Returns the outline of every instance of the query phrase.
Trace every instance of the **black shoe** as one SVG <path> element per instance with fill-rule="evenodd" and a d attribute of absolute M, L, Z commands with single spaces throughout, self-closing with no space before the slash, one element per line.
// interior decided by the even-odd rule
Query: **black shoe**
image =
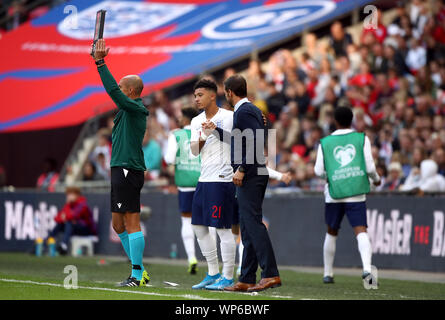
<path fill-rule="evenodd" d="M 60 243 L 57 247 L 57 252 L 58 250 L 59 254 L 63 256 L 67 254 L 68 250 L 68 248 L 66 244 L 62 243 Z"/>
<path fill-rule="evenodd" d="M 333 284 L 334 282 L 334 278 L 330 276 L 327 276 L 323 277 L 323 283 L 326 284 Z"/>
<path fill-rule="evenodd" d="M 197 273 L 197 263 L 192 263 L 189 265 L 188 272 L 189 273 L 193 275 Z"/>
<path fill-rule="evenodd" d="M 130 277 L 128 278 L 120 283 L 119 285 L 118 283 L 118 287 L 139 287 L 140 285 L 140 281 L 133 277 Z"/>

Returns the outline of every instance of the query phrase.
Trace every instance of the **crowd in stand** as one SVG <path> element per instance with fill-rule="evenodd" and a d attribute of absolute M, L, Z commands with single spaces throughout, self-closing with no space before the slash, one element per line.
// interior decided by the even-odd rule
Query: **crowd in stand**
<path fill-rule="evenodd" d="M 277 138 L 277 169 L 282 172 L 290 172 L 293 179 L 289 187 L 304 190 L 323 191 L 325 181 L 316 177 L 313 168 L 320 139 L 334 131 L 333 110 L 339 106 L 349 106 L 354 112 L 353 128 L 360 132 L 365 132 L 372 142 L 374 159 L 383 182 L 377 190 L 388 191 L 404 190 L 445 191 L 445 59 L 445 1 L 412 0 L 398 3 L 395 18 L 385 25 L 382 21 L 382 13 L 378 12 L 377 24 L 363 27 L 360 35 L 355 41 L 340 22 L 332 22 L 328 41 L 322 41 L 313 33 L 306 34 L 302 40 L 302 52 L 297 54 L 282 48 L 271 55 L 264 68 L 259 60 L 251 60 L 248 69 L 242 72 L 248 83 L 248 98 L 261 109 L 267 117 L 269 129 L 275 129 Z M 162 90 L 145 99 L 150 112 L 144 146 L 148 171 L 146 175 L 147 180 L 171 179 L 163 159 L 169 132 L 177 127 L 181 116 L 181 108 L 194 105 L 192 93 L 171 102 Z M 110 152 L 101 142 L 89 159 L 97 174 L 109 173 L 106 163 Z M 230 108 L 224 98 L 222 81 L 236 71 L 229 67 L 221 80 L 216 78 L 219 88 L 218 103 L 221 107 Z M 270 182 L 269 187 L 283 186 L 278 182 Z M 105 145 L 106 137 L 99 134 Z"/>
<path fill-rule="evenodd" d="M 66 0 L 42 0 L 38 1 L 34 0 L 0 0 L 0 40 L 2 33 L 16 29 L 19 25 L 29 20 L 40 17 L 48 11 L 52 7 L 61 3 L 66 2 Z"/>

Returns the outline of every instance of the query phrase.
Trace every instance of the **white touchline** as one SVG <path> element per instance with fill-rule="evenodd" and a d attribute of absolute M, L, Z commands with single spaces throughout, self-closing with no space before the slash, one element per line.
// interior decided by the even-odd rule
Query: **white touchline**
<path fill-rule="evenodd" d="M 217 299 L 208 299 L 200 296 L 194 295 L 187 295 L 189 294 L 181 295 L 174 295 L 158 293 L 134 291 L 118 289 L 95 287 L 78 286 L 78 289 L 85 289 L 103 291 L 108 291 L 126 293 L 146 295 L 156 296 L 171 297 L 175 297 L 188 299 L 203 300 L 219 300 Z M 0 279 L 0 281 L 7 282 L 13 282 L 17 283 L 30 284 L 47 286 L 60 287 L 65 287 L 61 284 L 50 283 L 44 282 L 39 282 L 28 280 L 6 279 Z"/>

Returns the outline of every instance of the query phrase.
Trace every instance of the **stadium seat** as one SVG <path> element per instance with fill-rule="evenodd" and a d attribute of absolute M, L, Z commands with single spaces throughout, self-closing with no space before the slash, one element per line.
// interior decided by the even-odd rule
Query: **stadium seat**
<path fill-rule="evenodd" d="M 82 255 L 82 247 L 86 247 L 87 249 L 87 255 L 89 256 L 93 256 L 94 254 L 94 243 L 98 242 L 98 237 L 96 236 L 72 236 L 71 239 L 71 255 L 74 256 L 78 256 Z"/>

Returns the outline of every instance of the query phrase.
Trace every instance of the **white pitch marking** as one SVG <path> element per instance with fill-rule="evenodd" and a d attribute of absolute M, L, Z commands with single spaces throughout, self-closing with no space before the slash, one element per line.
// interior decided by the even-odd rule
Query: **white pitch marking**
<path fill-rule="evenodd" d="M 171 282 L 165 281 L 163 282 L 166 284 L 174 287 L 179 286 L 179 284 Z"/>
<path fill-rule="evenodd" d="M 78 286 L 78 289 L 85 289 L 103 291 L 107 291 L 124 293 L 137 294 L 154 296 L 171 297 L 175 297 L 188 299 L 203 300 L 217 300 L 215 299 L 207 299 L 207 298 L 195 295 L 183 294 L 185 295 L 174 295 L 158 293 L 138 291 L 125 290 L 119 289 L 104 288 L 98 287 L 94 287 Z M 7 282 L 19 283 L 28 284 L 48 286 L 59 287 L 63 288 L 64 286 L 62 284 L 58 284 L 45 282 L 39 282 L 28 280 L 6 279 L 0 279 L 0 281 Z"/>

